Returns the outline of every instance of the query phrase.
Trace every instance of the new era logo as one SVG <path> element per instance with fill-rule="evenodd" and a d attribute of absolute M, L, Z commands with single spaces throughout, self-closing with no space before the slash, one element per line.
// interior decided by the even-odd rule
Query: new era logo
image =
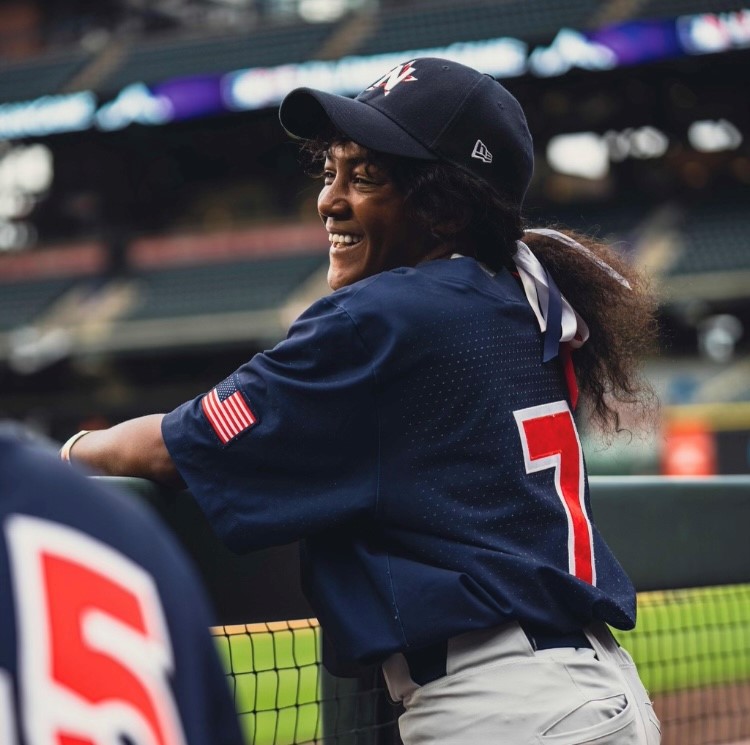
<path fill-rule="evenodd" d="M 472 152 L 471 157 L 476 158 L 481 160 L 485 163 L 491 163 L 493 159 L 492 154 L 486 146 L 481 140 L 477 140 L 475 144 Z"/>

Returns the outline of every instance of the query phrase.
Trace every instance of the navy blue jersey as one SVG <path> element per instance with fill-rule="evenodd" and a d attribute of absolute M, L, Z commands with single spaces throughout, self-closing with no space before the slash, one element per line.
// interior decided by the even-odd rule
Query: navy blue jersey
<path fill-rule="evenodd" d="M 221 386 L 168 414 L 162 423 L 166 444 L 182 476 L 223 539 L 237 552 L 303 538 L 303 586 L 326 632 L 344 661 L 379 662 L 394 651 L 416 648 L 465 632 L 517 619 L 567 632 L 598 618 L 622 629 L 635 625 L 635 594 L 631 583 L 592 523 L 585 467 L 559 359 L 543 363 L 542 337 L 522 290 L 508 271 L 492 276 L 472 259 L 459 257 L 381 273 L 340 290 L 315 303 L 293 325 L 286 340 L 240 367 Z"/>
<path fill-rule="evenodd" d="M 242 739 L 227 682 L 208 628 L 212 619 L 208 601 L 186 556 L 146 507 L 128 496 L 111 491 L 40 449 L 0 434 L 0 724 L 2 745 L 138 743 L 165 745 L 241 745 Z"/>

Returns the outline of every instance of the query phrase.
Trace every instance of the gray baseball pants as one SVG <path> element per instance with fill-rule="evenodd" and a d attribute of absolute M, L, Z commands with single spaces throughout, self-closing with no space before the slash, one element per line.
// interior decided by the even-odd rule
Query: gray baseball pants
<path fill-rule="evenodd" d="M 495 629 L 461 635 L 449 640 L 445 676 L 419 687 L 411 678 L 407 662 L 401 653 L 391 656 L 382 667 L 391 699 L 402 702 L 405 710 L 398 722 L 404 745 L 657 745 L 660 741 L 660 724 L 629 653 L 619 646 L 606 626 L 600 623 L 584 630 L 593 648 L 564 648 L 535 651 L 526 635 L 516 622 Z"/>

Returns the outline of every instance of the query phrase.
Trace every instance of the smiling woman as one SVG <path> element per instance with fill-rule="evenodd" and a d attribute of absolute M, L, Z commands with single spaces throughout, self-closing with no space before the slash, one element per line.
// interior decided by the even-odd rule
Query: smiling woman
<path fill-rule="evenodd" d="M 403 266 L 414 266 L 424 259 L 450 256 L 451 248 L 441 243 L 414 220 L 408 209 L 404 194 L 386 168 L 371 160 L 368 150 L 353 142 L 342 141 L 333 144 L 327 151 L 323 169 L 323 185 L 318 200 L 318 210 L 331 240 L 328 280 L 330 288 L 335 290 L 377 273 Z"/>
<path fill-rule="evenodd" d="M 334 673 L 374 664 L 381 666 L 391 697 L 405 706 L 399 728 L 405 745 L 583 742 L 653 745 L 659 741 L 658 724 L 630 656 L 615 641 L 607 626 L 628 630 L 635 624 L 635 595 L 632 584 L 593 522 L 585 465 L 575 422 L 579 391 L 593 416 L 614 430 L 618 427 L 616 403 L 649 400 L 637 373 L 641 354 L 653 335 L 653 304 L 641 275 L 604 245 L 548 228 L 523 230 L 522 204 L 533 171 L 533 147 L 524 114 L 515 98 L 495 79 L 449 60 L 422 57 L 398 65 L 353 99 L 305 88 L 292 91 L 279 108 L 282 126 L 305 145 L 323 182 L 317 208 L 331 240 L 329 282 L 333 292 L 305 310 L 278 346 L 255 356 L 210 391 L 166 414 L 143 418 L 77 438 L 65 451 L 71 459 L 108 473 L 137 475 L 186 484 L 225 543 L 238 552 L 302 539 L 304 588 L 333 651 L 323 661 Z"/>

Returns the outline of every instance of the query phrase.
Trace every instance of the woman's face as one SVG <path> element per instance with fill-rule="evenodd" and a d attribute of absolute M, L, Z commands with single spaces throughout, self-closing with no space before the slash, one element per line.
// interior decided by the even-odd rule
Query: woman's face
<path fill-rule="evenodd" d="M 387 172 L 367 160 L 369 152 L 354 142 L 344 142 L 332 146 L 327 155 L 324 167 L 324 184 L 318 199 L 318 210 L 328 232 L 330 241 L 328 285 L 335 290 L 382 271 L 403 266 L 414 266 L 427 256 L 436 243 L 427 231 L 420 229 L 415 219 L 409 216 L 402 195 Z"/>

